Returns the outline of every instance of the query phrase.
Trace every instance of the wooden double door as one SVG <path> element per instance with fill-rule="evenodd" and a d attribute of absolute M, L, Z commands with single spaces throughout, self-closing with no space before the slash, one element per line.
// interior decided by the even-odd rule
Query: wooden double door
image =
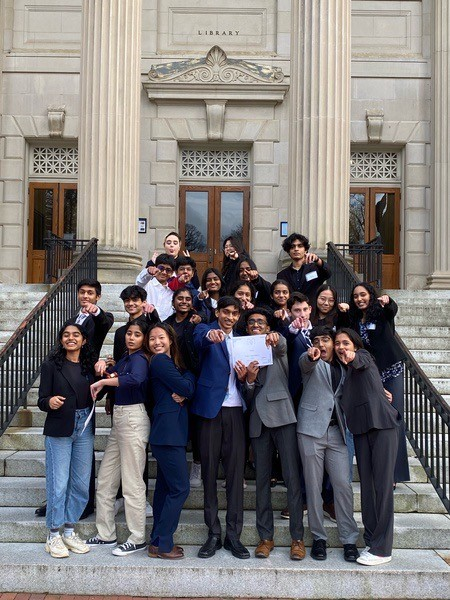
<path fill-rule="evenodd" d="M 44 240 L 51 233 L 60 237 L 76 237 L 77 207 L 77 183 L 48 183 L 34 182 L 29 184 L 29 209 L 28 232 L 27 269 L 27 283 L 40 283 L 44 281 L 45 271 L 45 257 Z"/>
<path fill-rule="evenodd" d="M 211 267 L 221 269 L 223 256 L 222 247 L 224 240 L 230 236 L 241 238 L 244 247 L 248 252 L 249 242 L 249 210 L 250 190 L 248 186 L 239 187 L 233 186 L 180 186 L 180 210 L 179 231 L 186 248 L 197 264 L 198 275 L 200 279 L 205 269 Z"/>
<path fill-rule="evenodd" d="M 349 242 L 358 244 L 367 243 L 375 240 L 383 245 L 383 258 L 382 265 L 383 289 L 399 289 L 400 255 L 400 190 L 396 188 L 391 189 L 371 187 L 350 187 L 350 215 Z"/>

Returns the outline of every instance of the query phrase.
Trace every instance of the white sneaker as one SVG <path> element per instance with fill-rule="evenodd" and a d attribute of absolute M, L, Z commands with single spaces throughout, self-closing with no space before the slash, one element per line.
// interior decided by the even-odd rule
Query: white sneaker
<path fill-rule="evenodd" d="M 153 510 L 151 505 L 147 500 L 146 503 L 146 517 L 149 518 L 153 517 Z"/>
<path fill-rule="evenodd" d="M 201 486 L 202 485 L 201 472 L 201 464 L 196 464 L 198 463 L 193 462 L 191 467 L 190 478 L 190 487 L 193 488 L 197 488 Z"/>
<path fill-rule="evenodd" d="M 50 554 L 54 558 L 65 558 L 69 556 L 69 552 L 66 546 L 63 541 L 62 537 L 58 534 L 57 536 L 51 537 L 47 537 L 45 547 L 45 551 Z"/>
<path fill-rule="evenodd" d="M 68 536 L 63 536 L 63 541 L 66 547 L 73 552 L 78 554 L 82 554 L 86 553 L 90 551 L 90 547 L 86 543 L 85 541 L 81 540 L 77 534 L 73 533 L 72 535 Z"/>
<path fill-rule="evenodd" d="M 392 556 L 377 556 L 367 551 L 363 551 L 357 559 L 357 563 L 369 566 L 373 566 L 387 563 L 392 560 Z"/>
<path fill-rule="evenodd" d="M 119 512 L 123 512 L 124 510 L 124 499 L 123 497 L 118 499 L 115 502 L 115 506 L 114 508 L 115 514 L 116 516 Z"/>

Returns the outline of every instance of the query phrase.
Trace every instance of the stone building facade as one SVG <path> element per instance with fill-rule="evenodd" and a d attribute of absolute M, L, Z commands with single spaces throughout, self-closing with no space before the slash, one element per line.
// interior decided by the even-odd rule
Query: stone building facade
<path fill-rule="evenodd" d="M 0 116 L 0 282 L 38 281 L 42 274 L 42 241 L 47 233 L 99 239 L 101 280 L 131 282 L 141 263 L 149 258 L 170 230 L 181 230 L 201 266 L 218 264 L 223 237 L 240 230 L 262 274 L 272 278 L 278 269 L 283 230 L 304 232 L 320 253 L 328 242 L 368 241 L 380 235 L 385 246 L 386 287 L 421 288 L 450 288 L 448 205 L 449 187 L 450 89 L 448 55 L 450 10 L 446 0 L 83 0 L 0 0 Z"/>

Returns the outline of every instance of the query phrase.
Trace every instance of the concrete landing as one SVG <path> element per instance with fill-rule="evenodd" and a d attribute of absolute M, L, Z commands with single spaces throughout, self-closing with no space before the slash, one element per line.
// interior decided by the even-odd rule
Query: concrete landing
<path fill-rule="evenodd" d="M 0 574 L 0 591 L 89 595 L 102 594 L 138 596 L 183 597 L 200 598 L 204 597 L 285 598 L 332 600 L 341 598 L 352 599 L 395 599 L 448 600 L 450 587 L 450 567 L 434 550 L 395 550 L 393 562 L 375 567 L 366 567 L 345 562 L 340 549 L 330 549 L 325 562 L 313 561 L 310 556 L 298 563 L 290 561 L 287 548 L 276 548 L 268 560 L 238 560 L 222 549 L 212 559 L 202 560 L 196 557 L 198 546 L 185 546 L 185 560 L 173 562 L 149 558 L 143 551 L 124 558 L 112 556 L 110 549 L 96 549 L 85 555 L 72 555 L 67 559 L 53 559 L 45 553 L 43 544 L 0 544 L 1 569 Z"/>

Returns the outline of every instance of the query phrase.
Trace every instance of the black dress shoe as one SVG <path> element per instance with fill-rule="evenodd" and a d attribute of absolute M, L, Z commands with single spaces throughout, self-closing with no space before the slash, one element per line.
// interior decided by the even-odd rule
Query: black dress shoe
<path fill-rule="evenodd" d="M 88 506 L 87 505 L 79 519 L 82 520 L 83 520 L 90 516 L 90 515 L 94 513 L 94 507 Z"/>
<path fill-rule="evenodd" d="M 319 540 L 314 540 L 313 543 L 311 551 L 311 557 L 316 560 L 326 560 L 327 556 L 326 545 L 326 541 L 321 539 L 317 539 Z"/>
<path fill-rule="evenodd" d="M 35 516 L 40 517 L 45 517 L 46 515 L 46 509 L 47 507 L 45 502 L 42 506 L 38 507 L 35 511 Z"/>
<path fill-rule="evenodd" d="M 349 562 L 356 562 L 357 559 L 360 555 L 355 544 L 345 544 L 343 545 L 344 555 L 344 559 Z"/>
<path fill-rule="evenodd" d="M 215 552 L 221 548 L 222 544 L 221 540 L 219 536 L 209 535 L 206 541 L 198 551 L 198 558 L 209 558 L 214 556 Z"/>
<path fill-rule="evenodd" d="M 238 540 L 231 540 L 225 537 L 224 544 L 224 549 L 231 551 L 232 555 L 240 559 L 246 559 L 250 558 L 250 554 L 247 548 Z"/>

